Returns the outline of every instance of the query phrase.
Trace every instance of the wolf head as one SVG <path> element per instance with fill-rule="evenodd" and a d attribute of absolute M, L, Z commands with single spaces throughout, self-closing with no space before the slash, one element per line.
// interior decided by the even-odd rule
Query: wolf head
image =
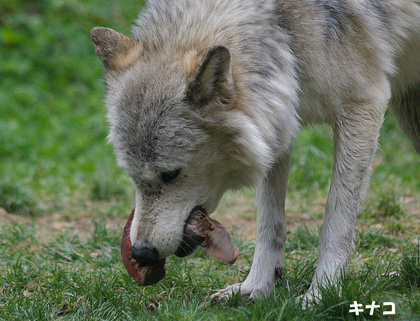
<path fill-rule="evenodd" d="M 194 209 L 200 208 L 210 214 L 216 207 L 223 193 L 228 189 L 254 184 L 263 174 L 270 161 L 270 150 L 256 126 L 242 108 L 230 51 L 225 46 L 214 46 L 209 48 L 180 50 L 175 54 L 154 53 L 146 46 L 109 28 L 93 28 L 92 40 L 96 46 L 96 51 L 105 68 L 106 100 L 110 130 L 109 139 L 114 146 L 118 163 L 133 180 L 136 186 L 136 207 L 131 229 L 130 238 L 133 248 L 138 250 L 145 259 L 144 265 L 174 253 L 181 256 L 191 253 L 193 249 L 186 248 L 182 240 L 185 223 Z"/>

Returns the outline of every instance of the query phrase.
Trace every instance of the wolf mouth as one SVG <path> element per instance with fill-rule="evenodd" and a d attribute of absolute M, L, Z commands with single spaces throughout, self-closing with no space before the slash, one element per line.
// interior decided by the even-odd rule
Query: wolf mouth
<path fill-rule="evenodd" d="M 198 246 L 197 242 L 187 235 L 185 232 L 187 225 L 187 223 L 190 219 L 192 214 L 197 211 L 201 211 L 203 213 L 207 215 L 207 213 L 205 209 L 201 206 L 195 206 L 191 211 L 187 219 L 184 224 L 183 232 L 181 242 L 178 248 L 174 254 L 179 257 L 184 257 L 190 255 L 196 250 Z"/>
<path fill-rule="evenodd" d="M 185 223 L 181 243 L 175 253 L 178 257 L 183 257 L 189 255 L 199 246 L 203 247 L 205 252 L 212 257 L 226 264 L 232 264 L 237 260 L 239 253 L 234 247 L 231 239 L 228 233 L 221 223 L 209 217 L 202 206 L 197 206 L 191 212 Z M 132 245 L 130 239 L 130 230 L 135 210 L 133 210 L 125 226 L 121 242 L 121 253 L 124 265 L 130 276 L 140 285 L 149 285 L 159 282 L 165 275 L 165 258 L 159 259 L 149 265 L 145 265 L 140 261 L 133 258 L 132 251 Z"/>

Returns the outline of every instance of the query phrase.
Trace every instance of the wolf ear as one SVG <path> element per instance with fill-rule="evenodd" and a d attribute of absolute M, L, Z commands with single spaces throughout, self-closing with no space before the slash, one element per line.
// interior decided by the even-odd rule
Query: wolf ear
<path fill-rule="evenodd" d="M 96 27 L 91 30 L 91 39 L 96 47 L 96 53 L 103 63 L 106 70 L 119 71 L 126 69 L 138 59 L 140 52 L 140 47 L 135 40 L 109 28 Z"/>
<path fill-rule="evenodd" d="M 231 62 L 231 55 L 228 49 L 222 46 L 218 46 L 210 49 L 207 53 L 202 63 L 197 69 L 195 76 L 189 86 L 187 92 L 187 100 L 197 106 L 205 106 L 216 98 L 221 98 L 228 99 L 231 97 L 233 84 Z"/>

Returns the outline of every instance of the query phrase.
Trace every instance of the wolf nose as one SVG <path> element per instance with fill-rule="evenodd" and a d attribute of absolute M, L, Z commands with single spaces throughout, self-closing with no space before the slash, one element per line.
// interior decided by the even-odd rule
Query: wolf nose
<path fill-rule="evenodd" d="M 136 260 L 140 265 L 141 266 L 151 266 L 156 264 L 159 258 L 159 254 L 156 248 L 150 248 L 149 246 L 145 245 L 139 245 L 141 246 L 134 245 L 131 250 L 132 258 Z"/>

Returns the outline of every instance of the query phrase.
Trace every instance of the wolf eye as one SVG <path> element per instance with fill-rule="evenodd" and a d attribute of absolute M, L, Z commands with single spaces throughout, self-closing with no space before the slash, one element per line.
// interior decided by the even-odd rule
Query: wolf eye
<path fill-rule="evenodd" d="M 177 178 L 181 170 L 180 169 L 176 169 L 174 170 L 166 171 L 162 173 L 162 181 L 166 183 L 170 182 Z"/>

